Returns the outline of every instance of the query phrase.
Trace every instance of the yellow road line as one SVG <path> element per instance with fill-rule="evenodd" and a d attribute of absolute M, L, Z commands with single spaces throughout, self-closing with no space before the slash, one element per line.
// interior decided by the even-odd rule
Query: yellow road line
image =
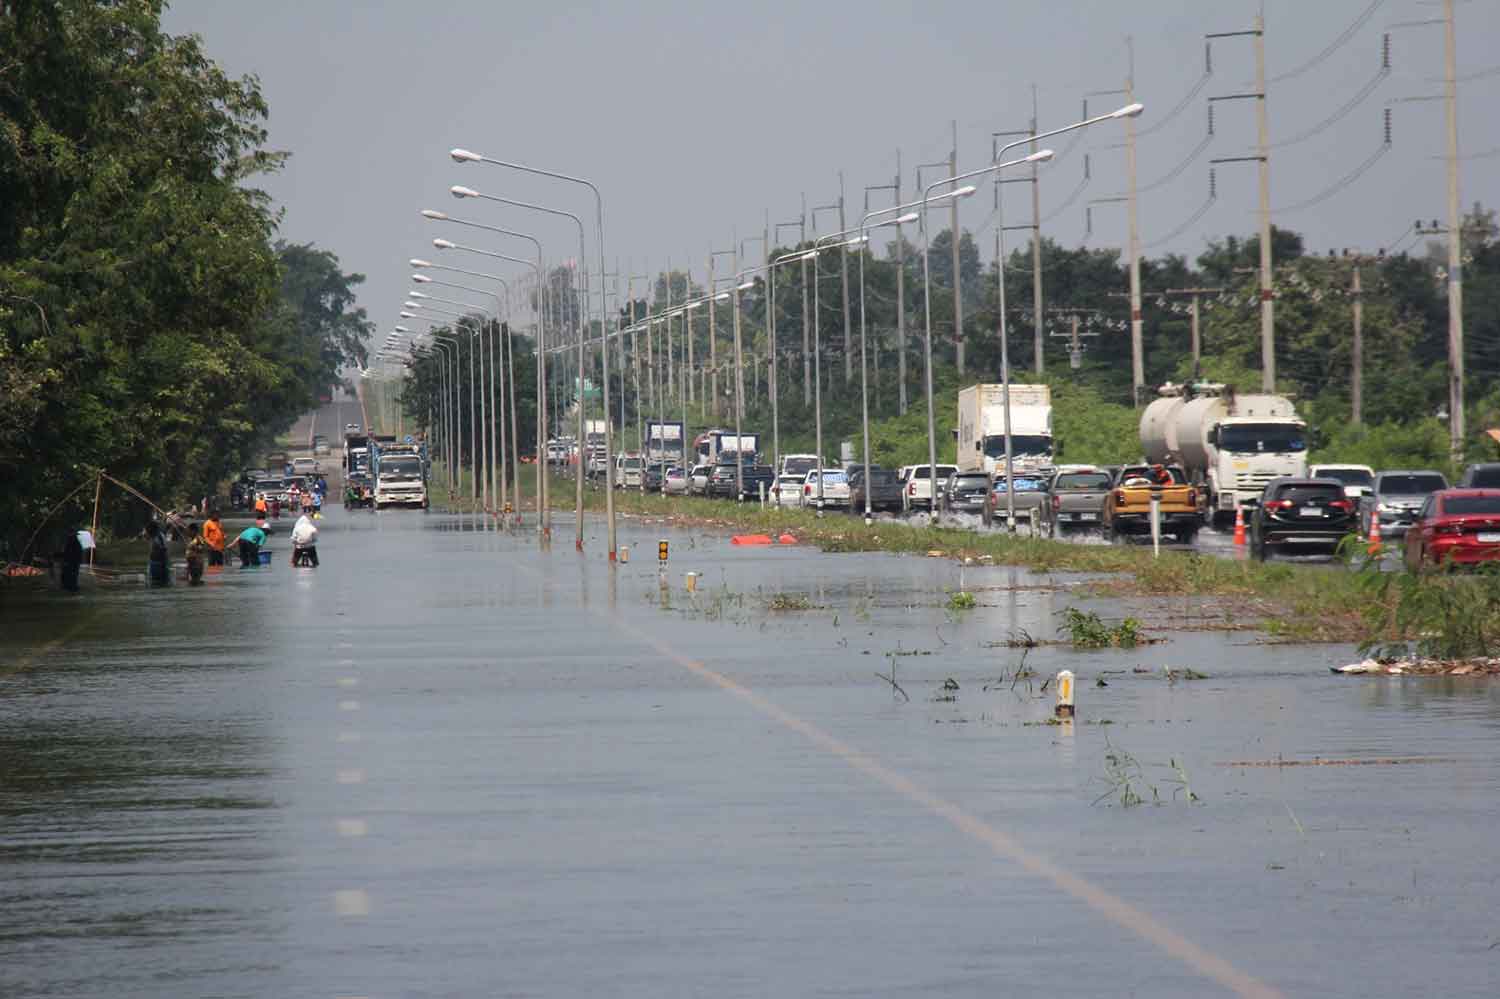
<path fill-rule="evenodd" d="M 1124 899 L 1022 846 L 1018 841 L 954 803 L 926 789 L 872 757 L 723 674 L 690 657 L 612 611 L 604 614 L 591 607 L 596 613 L 689 672 L 737 698 L 859 772 L 929 811 L 993 852 L 1085 904 L 1120 927 L 1139 936 L 1209 980 L 1238 995 L 1249 997 L 1277 997 L 1281 992 L 1203 948 Z"/>

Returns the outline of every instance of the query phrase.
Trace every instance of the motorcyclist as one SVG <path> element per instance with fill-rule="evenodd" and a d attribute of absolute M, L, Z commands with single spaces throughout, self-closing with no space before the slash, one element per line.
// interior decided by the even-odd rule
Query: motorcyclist
<path fill-rule="evenodd" d="M 291 564 L 295 566 L 304 561 L 314 567 L 319 565 L 316 541 L 318 532 L 309 515 L 304 514 L 298 519 L 291 532 L 291 538 L 293 545 Z"/>

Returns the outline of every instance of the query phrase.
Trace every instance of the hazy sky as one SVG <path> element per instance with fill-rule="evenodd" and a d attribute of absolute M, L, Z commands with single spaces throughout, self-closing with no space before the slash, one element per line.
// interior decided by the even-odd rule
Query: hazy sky
<path fill-rule="evenodd" d="M 434 235 L 524 256 L 524 248 L 500 237 L 420 219 L 424 206 L 541 236 L 553 260 L 577 255 L 573 223 L 490 203 L 452 199 L 450 184 L 566 208 L 593 220 L 587 189 L 481 164 L 455 165 L 446 154 L 454 146 L 589 178 L 604 193 L 607 267 L 635 274 L 689 264 L 700 281 L 709 252 L 800 214 L 804 191 L 809 206 L 836 201 L 843 169 L 848 225 L 858 224 L 867 185 L 891 183 L 901 150 L 904 194 L 914 198 L 915 166 L 947 157 L 956 120 L 961 171 L 985 164 L 993 131 L 1027 127 L 1034 82 L 1043 130 L 1077 121 L 1086 93 L 1123 88 L 1128 70 L 1126 36 L 1134 35 L 1136 98 L 1146 104 L 1138 147 L 1141 238 L 1148 254 L 1198 252 L 1209 238 L 1256 229 L 1256 164 L 1219 165 L 1216 200 L 1198 222 L 1170 236 L 1208 202 L 1209 158 L 1251 154 L 1256 136 L 1253 100 L 1218 104 L 1215 139 L 1173 179 L 1161 183 L 1206 137 L 1207 97 L 1252 89 L 1253 39 L 1215 40 L 1212 76 L 1179 114 L 1161 123 L 1204 77 L 1204 33 L 1249 29 L 1261 5 L 1250 0 L 953 0 L 949 2 L 627 2 L 180 0 L 165 19 L 169 32 L 202 34 L 208 53 L 234 74 L 258 74 L 270 106 L 270 146 L 293 153 L 285 171 L 263 182 L 285 210 L 283 236 L 332 249 L 348 269 L 369 276 L 359 298 L 383 331 L 393 324 L 409 283 L 407 257 L 431 255 Z M 1334 193 L 1314 205 L 1277 212 L 1275 223 L 1304 233 L 1311 249 L 1388 247 L 1417 218 L 1445 216 L 1443 103 L 1403 100 L 1442 93 L 1442 25 L 1397 26 L 1441 16 L 1441 4 L 1420 0 L 1266 0 L 1269 129 L 1273 144 L 1319 128 L 1379 74 L 1382 33 L 1391 32 L 1392 69 L 1361 104 L 1311 138 L 1272 149 L 1272 209 Z M 1463 202 L 1499 203 L 1500 115 L 1482 109 L 1500 94 L 1495 41 L 1500 40 L 1500 2 L 1458 3 L 1458 54 L 1460 134 Z M 1085 202 L 1124 191 L 1123 127 L 1110 123 L 1048 143 L 1064 154 L 1042 168 L 1043 233 L 1071 247 L 1085 240 Z M 1122 246 L 1126 220 L 1123 204 L 1096 206 L 1088 246 Z M 988 190 L 964 203 L 962 222 L 993 252 L 992 195 Z M 1380 149 L 1384 107 L 1392 108 L 1393 146 L 1355 181 L 1338 183 Z M 1007 222 L 1030 221 L 1029 189 L 1007 186 Z M 1059 208 L 1080 183 L 1089 150 L 1093 178 L 1071 205 Z M 1348 41 L 1319 62 L 1317 57 L 1369 12 Z M 1090 113 L 1111 109 L 1119 97 L 1093 96 Z M 819 213 L 818 232 L 836 229 L 836 213 Z M 458 265 L 486 271 L 488 263 L 472 256 Z"/>

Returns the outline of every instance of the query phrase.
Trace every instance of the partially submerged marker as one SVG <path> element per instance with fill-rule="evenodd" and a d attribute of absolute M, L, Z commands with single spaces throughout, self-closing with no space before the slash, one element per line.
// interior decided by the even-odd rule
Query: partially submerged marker
<path fill-rule="evenodd" d="M 1068 669 L 1058 672 L 1055 679 L 1056 701 L 1054 712 L 1056 718 L 1073 718 L 1075 714 L 1074 695 L 1074 673 Z"/>

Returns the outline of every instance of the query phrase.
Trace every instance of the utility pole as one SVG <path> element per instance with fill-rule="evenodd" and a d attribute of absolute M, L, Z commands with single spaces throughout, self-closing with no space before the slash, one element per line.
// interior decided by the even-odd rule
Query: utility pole
<path fill-rule="evenodd" d="M 1067 336 L 1069 340 L 1070 367 L 1075 370 L 1081 368 L 1083 348 L 1081 341 L 1082 337 L 1097 337 L 1099 332 L 1091 328 L 1086 331 L 1080 330 L 1080 320 L 1084 315 L 1094 319 L 1100 314 L 1098 309 L 1083 307 L 1056 307 L 1046 310 L 1050 314 L 1067 316 L 1070 321 L 1070 330 Z M 1057 337 L 1062 334 L 1052 334 Z"/>
<path fill-rule="evenodd" d="M 1251 30 L 1208 34 L 1205 39 L 1253 36 L 1256 71 L 1255 92 L 1209 97 L 1209 101 L 1252 99 L 1256 100 L 1258 141 L 1256 156 L 1212 159 L 1211 163 L 1258 161 L 1259 166 L 1259 272 L 1263 371 L 1262 376 L 1262 391 L 1274 393 L 1275 387 L 1274 302 L 1270 212 L 1269 137 L 1267 119 L 1267 101 L 1264 60 L 1264 20 L 1258 15 Z"/>
<path fill-rule="evenodd" d="M 1034 346 L 1034 370 L 1040 376 L 1044 369 L 1042 293 L 1040 260 L 1038 180 L 1037 166 L 1033 163 L 1030 177 L 1010 178 L 1004 179 L 997 173 L 994 179 L 994 190 L 997 213 L 1000 206 L 1001 184 L 1023 183 L 1032 185 L 1034 217 L 1032 223 L 996 227 L 996 258 L 1000 280 L 1005 280 L 1005 262 L 1001 256 L 1001 230 L 1029 230 L 1032 234 L 1033 258 L 1032 278 L 1033 290 Z M 1021 135 L 1035 136 L 1037 132 L 1037 120 L 1035 116 L 1035 88 L 1033 88 L 1034 112 L 1028 129 L 992 132 L 992 162 L 998 155 L 998 139 Z M 1036 144 L 1033 140 L 1031 152 L 1036 152 Z"/>
<path fill-rule="evenodd" d="M 906 407 L 905 398 L 904 292 L 904 261 L 901 245 L 901 234 L 899 224 L 896 228 L 897 248 L 896 255 L 897 277 L 897 295 L 896 306 L 897 314 L 898 348 L 899 412 L 904 415 Z M 897 172 L 892 183 L 883 185 L 869 185 L 864 188 L 864 211 L 867 216 L 870 212 L 869 197 L 871 191 L 893 191 L 893 205 L 900 206 L 900 154 L 897 150 Z M 876 404 L 879 410 L 879 354 L 877 333 L 877 345 L 874 357 Z M 863 297 L 861 301 L 862 312 L 867 307 Z M 868 318 L 862 314 L 862 323 Z"/>
<path fill-rule="evenodd" d="M 965 346 L 962 316 L 962 300 L 960 264 L 959 197 L 950 199 L 950 226 L 952 241 L 951 251 L 954 307 L 955 362 L 958 373 L 962 375 L 965 371 Z M 955 119 L 952 123 L 953 145 L 949 165 L 950 171 L 949 176 L 958 176 L 957 151 L 957 124 Z M 957 190 L 957 182 L 950 189 Z"/>
<path fill-rule="evenodd" d="M 804 408 L 812 406 L 812 383 L 808 273 L 807 260 L 803 257 L 801 264 L 803 327 L 802 332 L 803 389 Z M 800 222 L 800 231 L 799 250 L 806 243 L 807 235 L 806 229 L 807 217 L 806 192 L 802 196 L 802 214 Z"/>
<path fill-rule="evenodd" d="M 1351 415 L 1352 423 L 1357 426 L 1362 423 L 1362 379 L 1363 357 L 1363 332 L 1362 328 L 1363 312 L 1361 274 L 1359 263 L 1355 262 L 1352 271 L 1350 293 L 1352 301 L 1351 389 Z"/>
<path fill-rule="evenodd" d="M 1145 392 L 1145 381 L 1143 351 L 1143 322 L 1140 279 L 1140 247 L 1138 221 L 1136 130 L 1134 117 L 1125 120 L 1128 184 L 1128 233 L 1132 368 L 1134 404 L 1138 407 L 1143 403 Z M 1134 70 L 1133 39 L 1128 39 L 1128 74 L 1125 87 L 1127 103 L 1134 103 L 1133 80 Z"/>
<path fill-rule="evenodd" d="M 707 292 L 709 298 L 708 307 L 709 340 L 710 356 L 709 390 L 710 400 L 709 416 L 712 422 L 717 422 L 720 410 L 719 375 L 716 346 L 716 310 L 717 288 L 715 270 L 715 258 L 719 255 L 729 255 L 735 251 L 709 251 L 709 272 Z"/>
<path fill-rule="evenodd" d="M 906 363 L 907 341 L 905 329 L 905 316 L 904 285 L 905 271 L 904 238 L 901 224 L 897 224 L 895 228 L 897 248 L 896 257 L 897 279 L 897 324 L 898 370 L 898 400 L 899 414 L 904 416 L 907 411 L 907 372 Z M 893 179 L 895 204 L 901 204 L 901 154 L 898 148 L 896 156 L 896 173 Z"/>
<path fill-rule="evenodd" d="M 1034 326 L 1034 371 L 1040 377 L 1044 372 L 1043 300 L 1042 283 L 1042 249 L 1040 241 L 1040 209 L 1038 164 L 1033 163 L 1031 169 L 1033 220 L 1033 304 Z M 1032 84 L 1033 112 L 1030 124 L 1031 133 L 1034 137 L 1038 131 L 1037 88 Z M 1039 150 L 1035 139 L 1031 145 L 1030 152 L 1034 154 Z M 1133 135 L 1133 124 L 1130 128 Z"/>
<path fill-rule="evenodd" d="M 1462 308 L 1462 219 L 1459 213 L 1460 200 L 1458 150 L 1456 56 L 1456 35 L 1454 19 L 1454 0 L 1444 0 L 1445 50 L 1445 92 L 1447 148 L 1448 257 L 1447 276 L 1449 318 L 1450 446 L 1454 463 L 1461 461 L 1466 437 L 1464 403 L 1464 338 Z"/>
<path fill-rule="evenodd" d="M 841 263 L 842 309 L 844 328 L 844 365 L 846 386 L 852 381 L 852 355 L 853 351 L 848 272 L 848 247 L 846 239 L 841 246 Z M 838 202 L 839 224 L 839 232 L 845 232 L 847 228 L 845 213 L 845 186 L 843 170 L 839 170 L 840 193 Z"/>
<path fill-rule="evenodd" d="M 1225 289 L 1214 287 L 1190 287 L 1192 288 L 1168 289 L 1162 293 L 1167 297 L 1189 296 L 1191 340 L 1191 353 L 1193 361 L 1193 375 L 1195 380 L 1201 378 L 1200 300 L 1203 295 L 1218 295 Z"/>

